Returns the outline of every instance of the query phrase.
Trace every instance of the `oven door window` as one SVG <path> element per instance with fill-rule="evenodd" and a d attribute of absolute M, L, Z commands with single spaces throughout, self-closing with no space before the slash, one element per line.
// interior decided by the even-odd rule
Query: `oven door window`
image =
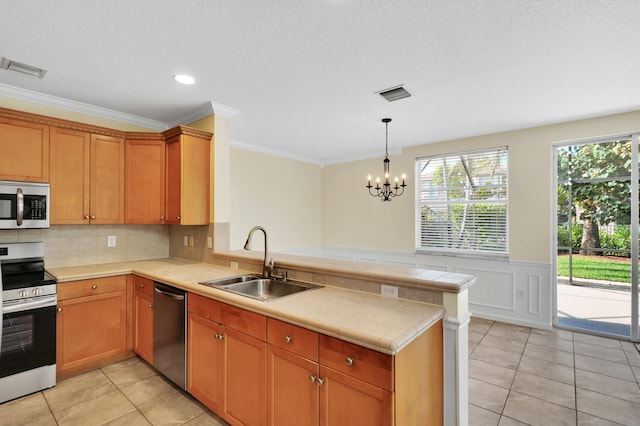
<path fill-rule="evenodd" d="M 55 306 L 46 307 L 8 314 L 4 314 L 2 320 L 2 341 L 0 349 L 0 377 L 4 377 L 47 365 L 55 365 L 56 357 L 56 315 Z"/>

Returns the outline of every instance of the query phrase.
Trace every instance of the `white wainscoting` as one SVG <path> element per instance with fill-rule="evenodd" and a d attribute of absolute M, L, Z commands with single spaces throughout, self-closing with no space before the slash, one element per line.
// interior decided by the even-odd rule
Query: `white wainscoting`
<path fill-rule="evenodd" d="M 551 264 L 531 262 L 483 259 L 392 252 L 326 247 L 316 247 L 287 251 L 286 253 L 325 258 L 412 267 L 476 275 L 478 279 L 469 292 L 469 308 L 473 316 L 532 327 L 548 329 L 552 328 L 552 295 Z"/>

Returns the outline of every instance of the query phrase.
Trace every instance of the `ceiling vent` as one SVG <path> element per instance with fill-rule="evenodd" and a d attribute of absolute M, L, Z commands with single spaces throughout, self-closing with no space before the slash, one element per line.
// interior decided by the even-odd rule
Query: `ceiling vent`
<path fill-rule="evenodd" d="M 46 70 L 29 65 L 25 64 L 2 57 L 0 61 L 0 68 L 4 69 L 18 72 L 42 79 L 46 73 Z"/>
<path fill-rule="evenodd" d="M 389 102 L 391 102 L 412 96 L 409 92 L 400 85 L 395 87 L 376 92 L 378 94 Z"/>

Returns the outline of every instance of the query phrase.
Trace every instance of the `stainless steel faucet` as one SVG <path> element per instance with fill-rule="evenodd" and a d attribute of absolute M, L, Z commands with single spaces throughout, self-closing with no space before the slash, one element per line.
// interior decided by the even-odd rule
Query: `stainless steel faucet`
<path fill-rule="evenodd" d="M 265 229 L 261 226 L 254 226 L 249 232 L 247 239 L 244 246 L 244 250 L 250 250 L 252 237 L 255 231 L 258 230 L 262 231 L 264 235 L 264 257 L 263 274 L 266 278 L 271 277 L 271 275 L 274 270 L 274 262 L 272 258 L 269 258 L 268 250 L 267 237 L 267 233 Z"/>

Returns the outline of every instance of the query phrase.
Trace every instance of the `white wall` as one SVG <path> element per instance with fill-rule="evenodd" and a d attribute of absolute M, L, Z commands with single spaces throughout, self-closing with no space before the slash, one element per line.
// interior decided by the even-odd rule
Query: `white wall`
<path fill-rule="evenodd" d="M 230 249 L 241 249 L 251 228 L 256 225 L 263 225 L 268 232 L 270 250 L 288 250 L 321 245 L 321 172 L 319 166 L 238 148 L 232 147 L 230 155 Z M 261 234 L 255 242 L 254 249 L 262 250 Z"/>

